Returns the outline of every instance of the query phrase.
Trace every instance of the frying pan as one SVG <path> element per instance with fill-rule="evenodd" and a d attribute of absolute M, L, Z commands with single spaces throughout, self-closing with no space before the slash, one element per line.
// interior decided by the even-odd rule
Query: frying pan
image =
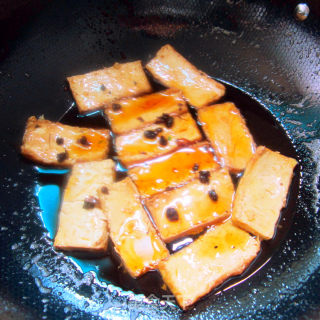
<path fill-rule="evenodd" d="M 1 177 L 0 226 L 0 319 L 287 319 L 318 319 L 320 315 L 320 256 L 319 209 L 320 85 L 319 6 L 316 1 L 309 1 L 311 11 L 308 19 L 303 22 L 296 20 L 293 13 L 298 1 L 233 0 L 199 1 L 178 0 L 170 1 L 81 1 L 70 0 L 53 2 L 35 1 L 42 9 L 19 32 L 19 36 L 1 51 L 0 78 Z M 42 115 L 51 120 L 58 120 L 71 105 L 73 101 L 65 81 L 66 76 L 87 72 L 118 61 L 147 60 L 165 43 L 170 43 L 200 69 L 232 86 L 230 90 L 243 98 L 242 105 L 254 100 L 251 112 L 260 114 L 261 126 L 260 134 L 281 148 L 283 142 L 299 160 L 300 170 L 297 174 L 298 196 L 290 210 L 294 211 L 289 221 L 282 221 L 287 228 L 271 257 L 243 282 L 211 295 L 187 312 L 183 312 L 172 303 L 131 291 L 110 281 L 103 281 L 93 272 L 81 269 L 73 260 L 53 250 L 50 235 L 44 227 L 35 188 L 41 178 L 34 166 L 19 155 L 19 148 L 27 116 Z M 283 130 L 278 140 L 263 124 L 265 119 L 270 127 Z M 5 34 L 12 33 L 10 24 L 6 24 Z M 49 183 L 54 183 L 60 179 L 57 174 Z M 242 111 L 246 113 L 246 106 L 242 106 Z"/>

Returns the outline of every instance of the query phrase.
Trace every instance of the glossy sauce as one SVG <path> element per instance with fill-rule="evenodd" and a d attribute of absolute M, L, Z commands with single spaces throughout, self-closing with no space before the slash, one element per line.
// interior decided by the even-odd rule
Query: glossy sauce
<path fill-rule="evenodd" d="M 140 164 L 134 165 L 130 168 L 129 173 L 137 186 L 142 196 L 149 196 L 167 189 L 176 187 L 198 175 L 200 170 L 209 170 L 218 169 L 220 166 L 215 159 L 213 152 L 209 144 L 205 142 L 203 142 L 183 148 L 182 148 L 170 154 L 147 161 Z"/>
<path fill-rule="evenodd" d="M 223 220 L 231 214 L 232 202 L 234 194 L 234 186 L 227 170 L 221 169 L 211 173 L 210 182 L 207 184 L 201 183 L 198 178 L 179 188 L 156 195 L 146 200 L 146 205 L 153 218 L 164 241 L 169 242 L 176 238 L 192 233 L 196 230 L 202 229 L 206 226 Z M 177 218 L 173 220 L 168 217 L 168 210 L 172 209 L 176 211 Z M 217 193 L 217 201 L 210 199 L 209 192 L 213 190 Z"/>
<path fill-rule="evenodd" d="M 166 127 L 167 126 L 154 124 L 139 130 L 135 130 L 129 133 L 116 137 L 116 148 L 120 159 L 124 164 L 128 166 L 165 154 L 178 148 L 182 144 L 189 144 L 201 140 L 202 137 L 197 127 L 195 122 L 189 113 L 187 113 L 174 117 L 174 123 L 171 129 Z M 150 139 L 145 136 L 145 131 L 149 130 L 154 131 L 160 128 L 162 130 L 154 139 Z M 161 135 L 166 139 L 167 143 L 166 145 L 161 145 L 160 141 Z"/>
<path fill-rule="evenodd" d="M 119 254 L 130 274 L 135 277 L 141 275 L 150 269 L 153 269 L 158 262 L 168 256 L 168 251 L 156 232 L 149 219 L 146 212 L 140 202 L 138 191 L 133 183 L 128 177 L 116 183 L 109 188 L 108 194 L 99 193 L 101 206 L 107 217 L 108 221 L 110 236 L 115 246 L 115 249 Z"/>
<path fill-rule="evenodd" d="M 288 156 L 296 157 L 295 151 L 290 140 L 278 122 L 260 104 L 244 93 L 230 85 L 226 85 L 227 89 L 224 101 L 235 101 L 242 114 L 257 145 L 265 145 L 273 150 L 277 150 Z M 158 272 L 149 272 L 138 279 L 133 279 L 121 266 L 121 262 L 109 241 L 109 256 L 99 259 L 93 259 L 70 257 L 84 272 L 94 271 L 100 280 L 118 286 L 124 290 L 132 291 L 137 294 L 141 293 L 147 296 L 151 294 L 155 295 L 161 299 L 170 292 L 164 288 L 162 279 Z M 213 291 L 214 294 L 232 287 L 248 278 L 268 262 L 273 253 L 282 242 L 291 226 L 296 207 L 296 201 L 299 188 L 299 168 L 297 167 L 294 175 L 287 202 L 287 206 L 282 210 L 278 228 L 273 239 L 266 242 L 261 242 L 261 251 L 249 268 L 245 270 L 241 276 L 231 277 Z M 86 126 L 96 128 L 104 128 L 108 125 L 99 112 L 88 116 L 80 116 L 74 106 L 63 115 L 61 122 L 72 125 Z M 48 192 L 37 192 L 41 205 L 43 223 L 52 236 L 57 232 L 55 228 L 58 216 L 59 201 L 56 197 L 57 205 L 52 204 L 48 199 Z M 63 191 L 65 179 L 59 174 L 55 174 L 45 169 L 39 168 L 39 182 L 41 188 L 54 184 Z M 191 235 L 167 244 L 168 249 L 173 253 L 180 250 L 199 236 Z M 122 177 L 126 175 L 126 169 L 117 162 L 117 176 Z M 242 174 L 232 175 L 235 186 Z M 110 155 L 116 161 L 118 160 L 114 151 L 111 150 Z"/>
<path fill-rule="evenodd" d="M 172 115 L 177 115 L 188 111 L 186 104 L 180 92 L 174 89 L 170 89 L 165 91 L 155 93 L 137 98 L 123 99 L 117 102 L 116 108 L 112 104 L 107 106 L 105 112 L 110 121 L 113 132 L 117 134 L 123 133 L 143 127 L 147 124 L 154 122 L 164 113 Z"/>

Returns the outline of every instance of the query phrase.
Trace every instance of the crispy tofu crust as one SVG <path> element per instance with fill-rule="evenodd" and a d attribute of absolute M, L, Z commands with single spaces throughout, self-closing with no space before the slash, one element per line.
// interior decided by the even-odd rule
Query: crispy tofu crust
<path fill-rule="evenodd" d="M 242 273 L 248 266 L 256 256 L 260 248 L 260 243 L 246 232 L 240 229 L 228 222 L 211 229 L 188 246 L 184 248 L 159 264 L 159 270 L 164 281 L 171 291 L 175 296 L 178 303 L 185 310 L 228 278 Z"/>
<path fill-rule="evenodd" d="M 133 61 L 135 62 L 124 63 L 122 64 L 116 63 L 111 67 L 102 69 L 81 75 L 72 76 L 67 78 L 70 88 L 78 106 L 79 112 L 84 113 L 98 109 L 103 108 L 107 103 L 111 103 L 116 100 L 125 97 L 135 96 L 151 92 L 152 88 L 145 74 L 140 61 Z"/>
<path fill-rule="evenodd" d="M 120 134 L 136 129 L 141 128 L 155 121 L 164 114 L 177 115 L 187 112 L 188 110 L 185 102 L 180 91 L 173 89 L 170 89 L 136 98 L 127 98 L 119 100 L 116 104 L 110 104 L 106 107 L 105 112 L 110 121 L 113 133 Z"/>
<path fill-rule="evenodd" d="M 217 169 L 221 166 L 216 161 L 210 146 L 207 142 L 201 142 L 185 147 L 181 148 L 174 152 L 133 166 L 129 170 L 129 174 L 137 186 L 142 197 L 146 197 L 181 185 L 187 181 L 191 180 L 197 176 L 201 170 L 212 170 Z"/>
<path fill-rule="evenodd" d="M 37 162 L 48 165 L 55 165 L 63 167 L 69 167 L 77 162 L 81 162 L 106 159 L 109 149 L 109 142 L 110 134 L 109 130 L 103 129 L 94 129 L 74 127 L 58 123 L 43 119 L 38 119 L 33 116 L 28 119 L 21 147 L 21 153 L 26 157 Z"/>
<path fill-rule="evenodd" d="M 110 185 L 107 190 L 100 190 L 99 195 L 102 208 L 105 213 L 108 220 L 110 235 L 116 251 L 119 255 L 126 269 L 132 277 L 138 277 L 148 271 L 157 267 L 158 263 L 169 255 L 168 250 L 159 237 L 140 201 L 139 194 L 134 184 L 128 176 L 126 179 Z"/>
<path fill-rule="evenodd" d="M 54 248 L 66 251 L 84 251 L 98 253 L 103 253 L 107 251 L 108 237 L 107 220 L 99 205 L 97 190 L 103 186 L 111 184 L 114 180 L 115 172 L 114 164 L 112 160 L 97 161 L 75 164 L 72 169 L 64 194 L 60 211 L 58 229 L 54 242 Z M 89 205 L 91 203 L 96 205 Z"/>
<path fill-rule="evenodd" d="M 292 158 L 284 156 L 277 152 L 272 151 L 263 146 L 259 146 L 255 154 L 249 162 L 243 176 L 240 181 L 235 196 L 232 219 L 235 224 L 252 233 L 259 236 L 263 239 L 271 239 L 275 231 L 275 227 L 280 215 L 280 211 L 286 204 L 287 195 L 294 169 L 297 164 L 296 160 Z"/>
<path fill-rule="evenodd" d="M 165 86 L 180 89 L 183 93 L 183 94 L 190 104 L 196 107 L 201 107 L 218 100 L 225 94 L 225 87 L 220 83 L 214 80 L 194 66 L 175 50 L 172 46 L 167 44 L 160 49 L 155 56 L 146 66 L 149 72 L 160 82 Z"/>
<path fill-rule="evenodd" d="M 175 150 L 180 147 L 192 144 L 194 142 L 200 141 L 202 137 L 192 116 L 188 112 L 174 117 L 173 118 L 173 126 L 169 128 L 162 124 L 152 124 L 141 129 L 134 130 L 129 133 L 116 137 L 116 149 L 120 159 L 124 165 L 129 167 L 136 163 L 138 163 L 155 157 L 160 156 Z M 152 132 L 161 131 L 153 138 L 147 138 L 145 134 Z M 163 140 L 165 144 L 161 144 L 162 140 Z"/>
<path fill-rule="evenodd" d="M 234 104 L 230 102 L 222 103 L 202 108 L 198 110 L 198 117 L 202 125 L 202 127 L 207 137 L 211 143 L 222 165 L 228 167 L 230 171 L 237 172 L 244 170 L 248 162 L 255 151 L 255 143 L 247 127 L 244 119 Z"/>
<path fill-rule="evenodd" d="M 202 231 L 204 227 L 221 221 L 227 218 L 231 213 L 232 203 L 234 192 L 234 187 L 230 176 L 227 169 L 221 169 L 216 171 L 210 172 L 210 177 L 208 183 L 204 183 L 198 178 L 176 189 L 157 194 L 146 200 L 146 205 L 153 218 L 162 238 L 166 242 L 170 242 L 175 239 L 185 235 L 191 234 Z"/>

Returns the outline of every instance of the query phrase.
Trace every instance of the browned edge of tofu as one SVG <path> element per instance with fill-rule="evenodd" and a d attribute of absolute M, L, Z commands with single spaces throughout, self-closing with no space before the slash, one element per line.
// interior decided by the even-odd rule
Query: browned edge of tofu
<path fill-rule="evenodd" d="M 106 129 L 95 129 L 65 125 L 58 122 L 54 122 L 41 118 L 37 119 L 34 115 L 28 118 L 20 150 L 23 156 L 33 161 L 41 163 L 45 165 L 53 165 L 61 167 L 69 167 L 78 162 L 83 162 L 101 160 L 106 158 L 109 151 L 110 130 Z"/>

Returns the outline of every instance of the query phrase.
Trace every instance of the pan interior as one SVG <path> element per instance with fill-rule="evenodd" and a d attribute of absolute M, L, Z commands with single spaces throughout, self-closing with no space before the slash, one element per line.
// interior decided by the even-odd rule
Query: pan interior
<path fill-rule="evenodd" d="M 222 101 L 233 101 L 240 110 L 257 145 L 263 145 L 290 157 L 297 158 L 295 150 L 290 139 L 282 127 L 265 107 L 246 93 L 229 84 L 225 84 L 227 88 L 226 94 Z M 119 259 L 110 244 L 108 256 L 96 259 L 74 253 L 69 257 L 83 272 L 94 271 L 100 281 L 112 284 L 126 291 L 132 291 L 136 294 L 144 294 L 147 298 L 151 295 L 163 300 L 163 298 L 171 294 L 165 290 L 161 277 L 157 271 L 150 272 L 138 279 L 131 278 L 121 266 Z M 262 242 L 262 249 L 258 256 L 244 273 L 240 276 L 231 278 L 214 290 L 212 294 L 220 292 L 241 283 L 259 270 L 270 260 L 273 254 L 279 247 L 291 226 L 296 209 L 296 204 L 299 186 L 299 169 L 296 168 L 287 201 L 286 207 L 282 210 L 275 236 L 272 240 Z M 65 186 L 67 176 L 65 170 L 51 171 L 47 169 L 42 169 L 39 176 L 39 186 L 36 190 L 42 212 L 42 220 L 51 237 L 55 235 L 58 218 L 58 211 L 60 199 L 59 195 Z M 108 122 L 99 111 L 86 116 L 79 115 L 76 107 L 73 103 L 70 108 L 61 116 L 60 121 L 65 124 L 98 128 L 109 127 Z M 186 237 L 167 245 L 169 250 L 173 252 L 192 242 L 195 237 Z M 127 172 L 118 164 L 117 169 L 118 177 L 123 177 Z M 109 155 L 117 162 L 114 150 Z M 237 177 L 234 177 L 234 182 L 237 183 Z M 192 114 L 196 112 L 191 109 Z"/>

